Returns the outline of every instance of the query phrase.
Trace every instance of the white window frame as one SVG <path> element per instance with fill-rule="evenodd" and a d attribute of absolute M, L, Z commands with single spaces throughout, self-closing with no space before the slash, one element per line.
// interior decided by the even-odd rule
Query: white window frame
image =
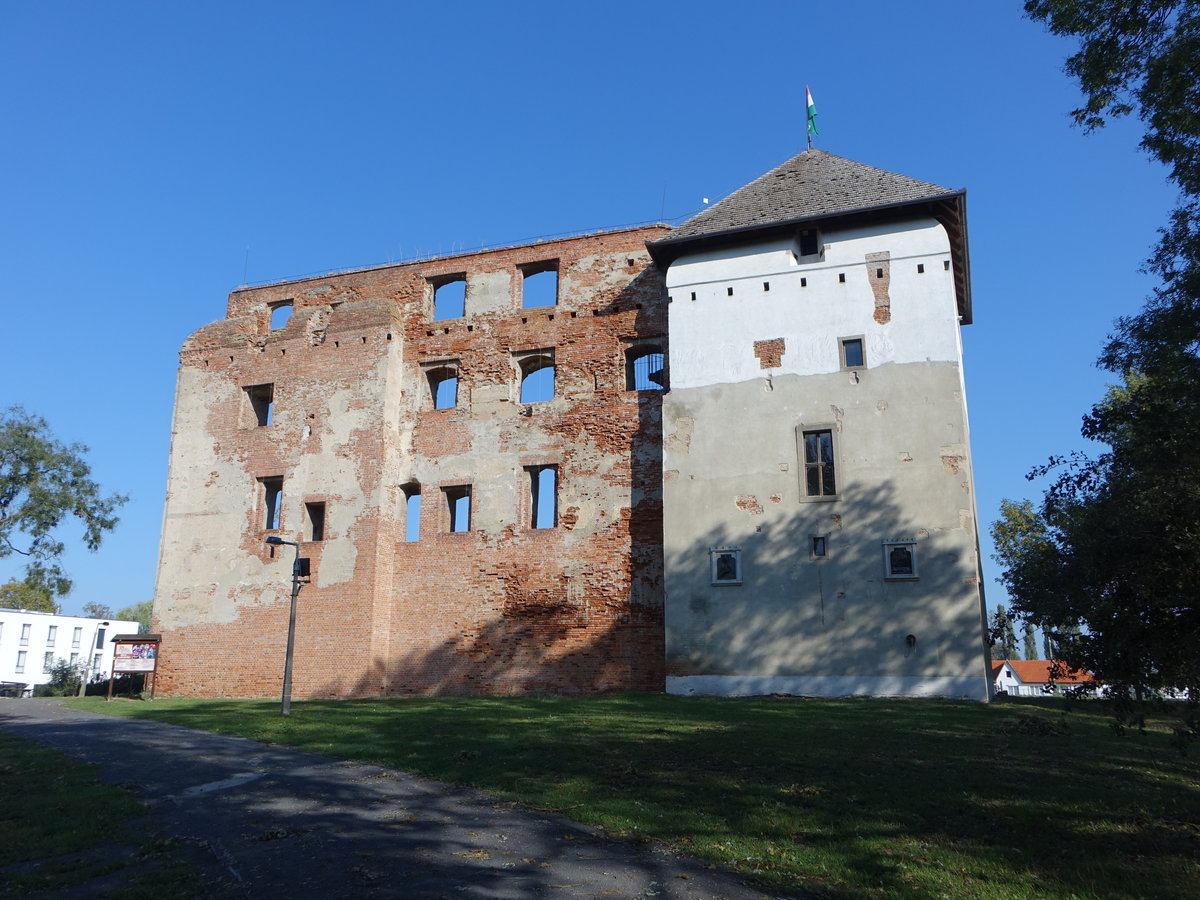
<path fill-rule="evenodd" d="M 743 584 L 743 572 L 740 547 L 712 547 L 710 551 L 710 581 L 713 586 L 735 586 Z M 718 578 L 718 571 L 719 560 L 730 555 L 734 561 L 734 573 L 732 578 Z"/>
<path fill-rule="evenodd" d="M 882 542 L 884 571 L 885 580 L 894 581 L 914 581 L 919 579 L 917 544 L 915 540 L 894 540 Z M 900 547 L 906 547 L 909 551 L 912 571 L 908 573 L 897 573 L 893 571 L 891 555 L 894 549 Z"/>

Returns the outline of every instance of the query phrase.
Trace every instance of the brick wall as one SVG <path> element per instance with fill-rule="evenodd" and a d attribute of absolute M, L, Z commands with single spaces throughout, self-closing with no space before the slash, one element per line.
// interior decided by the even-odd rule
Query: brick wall
<path fill-rule="evenodd" d="M 627 390 L 626 353 L 648 343 L 665 352 L 666 290 L 643 245 L 663 232 L 654 228 L 620 231 L 237 291 L 230 296 L 226 319 L 198 331 L 184 345 L 155 613 L 163 640 L 159 688 L 165 695 L 272 696 L 281 688 L 292 549 L 262 543 L 270 533 L 292 541 L 306 537 L 305 502 L 326 504 L 326 540 L 301 544 L 316 573 L 300 593 L 294 683 L 295 696 L 355 696 L 387 693 L 661 690 L 663 681 L 661 489 L 661 392 Z M 553 349 L 554 397 L 540 402 L 519 402 L 523 354 Z M 534 529 L 529 467 L 554 466 L 557 474 L 557 525 Z M 554 306 L 521 308 L 523 274 L 556 268 L 559 295 Z M 433 319 L 435 285 L 460 276 L 467 282 L 465 315 L 442 321 Z M 435 410 L 428 373 L 439 362 L 457 367 L 458 403 Z M 446 486 L 471 488 L 471 530 L 451 534 Z M 280 530 L 267 531 L 260 478 L 284 477 Z M 273 422 L 257 426 L 245 387 L 274 384 Z M 406 541 L 406 491 L 421 494 L 420 538 Z M 271 307 L 289 300 L 295 309 L 285 328 L 270 330 Z"/>

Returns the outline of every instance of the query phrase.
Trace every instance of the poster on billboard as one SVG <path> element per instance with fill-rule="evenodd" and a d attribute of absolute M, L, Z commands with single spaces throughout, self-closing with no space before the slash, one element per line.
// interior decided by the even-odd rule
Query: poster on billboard
<path fill-rule="evenodd" d="M 114 653 L 113 674 L 139 672 L 154 672 L 156 668 L 159 643 L 157 636 L 142 635 L 131 639 L 124 636 L 118 636 L 114 641 Z"/>

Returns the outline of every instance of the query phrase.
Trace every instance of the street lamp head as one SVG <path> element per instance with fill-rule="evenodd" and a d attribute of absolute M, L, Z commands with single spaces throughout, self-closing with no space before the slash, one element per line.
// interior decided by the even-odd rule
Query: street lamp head
<path fill-rule="evenodd" d="M 265 543 L 273 545 L 281 545 L 286 542 L 278 536 L 269 536 L 265 538 Z"/>

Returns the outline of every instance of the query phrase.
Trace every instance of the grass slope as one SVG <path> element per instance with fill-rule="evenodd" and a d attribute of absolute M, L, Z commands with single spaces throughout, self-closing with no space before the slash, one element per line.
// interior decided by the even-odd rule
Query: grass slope
<path fill-rule="evenodd" d="M 1063 898 L 1113 900 L 1200 897 L 1200 763 L 1177 755 L 1165 733 L 1115 735 L 1098 704 L 1081 704 L 1067 715 L 1049 707 L 890 700 L 720 699 L 627 695 L 584 698 L 452 698 L 298 702 L 283 719 L 275 702 L 237 700 L 128 702 L 70 701 L 81 708 L 167 721 L 379 764 L 483 789 L 620 833 L 653 839 L 744 873 L 777 891 L 845 898 Z"/>
<path fill-rule="evenodd" d="M 57 751 L 0 732 L 0 897 L 77 896 L 102 897 L 198 897 L 205 894 L 194 868 L 178 859 L 174 845 L 146 836 L 150 823 L 144 808 L 124 789 L 101 782 L 95 766 L 82 764 Z"/>

